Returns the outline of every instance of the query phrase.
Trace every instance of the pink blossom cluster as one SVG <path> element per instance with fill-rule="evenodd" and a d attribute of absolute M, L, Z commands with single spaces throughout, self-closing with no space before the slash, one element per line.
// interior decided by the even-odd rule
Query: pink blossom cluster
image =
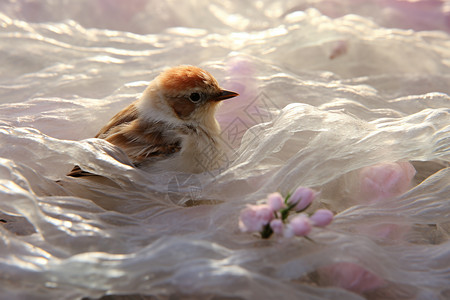
<path fill-rule="evenodd" d="M 319 209 L 310 216 L 303 212 L 311 205 L 316 196 L 316 192 L 310 188 L 300 187 L 290 194 L 284 199 L 280 193 L 275 193 L 269 194 L 264 204 L 249 205 L 241 211 L 239 221 L 239 227 L 242 232 L 259 232 L 262 238 L 269 238 L 272 234 L 281 235 L 289 238 L 295 236 L 307 236 L 311 231 L 313 226 L 320 227 L 324 227 L 331 223 L 334 214 L 328 209 Z M 290 212 L 295 212 L 298 214 L 290 218 Z"/>

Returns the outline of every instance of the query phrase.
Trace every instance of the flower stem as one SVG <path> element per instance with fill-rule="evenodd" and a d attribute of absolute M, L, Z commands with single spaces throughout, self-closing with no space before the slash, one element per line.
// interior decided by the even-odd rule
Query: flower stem
<path fill-rule="evenodd" d="M 261 232 L 261 237 L 264 239 L 268 239 L 273 233 L 273 231 L 271 227 L 270 228 L 270 224 L 266 224 L 263 228 L 263 230 Z"/>
<path fill-rule="evenodd" d="M 280 211 L 281 215 L 281 219 L 282 221 L 286 220 L 289 214 L 289 213 L 293 207 L 294 208 L 297 204 L 298 203 L 293 203 L 291 204 L 287 207 Z"/>

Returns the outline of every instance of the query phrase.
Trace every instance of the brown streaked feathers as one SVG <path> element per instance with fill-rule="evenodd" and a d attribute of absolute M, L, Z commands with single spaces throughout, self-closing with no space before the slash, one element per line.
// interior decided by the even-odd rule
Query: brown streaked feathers
<path fill-rule="evenodd" d="M 96 138 L 102 138 L 102 136 L 104 136 L 108 134 L 109 130 L 121 124 L 128 123 L 136 119 L 137 119 L 138 115 L 136 104 L 137 100 L 122 110 L 118 113 L 99 131 L 95 137 Z"/>
<path fill-rule="evenodd" d="M 95 137 L 104 139 L 109 142 L 121 148 L 130 158 L 134 165 L 138 166 L 143 160 L 154 158 L 165 158 L 181 150 L 181 139 L 177 137 L 180 129 L 172 128 L 168 123 L 161 121 L 149 123 L 140 121 L 135 103 L 133 103 L 115 115 L 107 125 L 103 127 Z M 75 166 L 67 175 L 73 177 L 90 176 L 95 175 L 82 170 L 79 166 Z"/>

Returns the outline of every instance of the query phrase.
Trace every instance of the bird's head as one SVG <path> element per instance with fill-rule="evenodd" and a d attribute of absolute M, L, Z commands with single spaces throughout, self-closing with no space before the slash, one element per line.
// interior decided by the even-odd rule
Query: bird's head
<path fill-rule="evenodd" d="M 223 100 L 238 96 L 238 93 L 225 90 L 220 87 L 217 81 L 210 73 L 195 66 L 184 65 L 168 69 L 161 73 L 150 85 L 144 94 L 142 106 L 151 106 L 146 108 L 157 112 L 169 118 L 184 121 L 202 123 L 207 123 L 214 120 L 214 114 L 219 103 Z"/>

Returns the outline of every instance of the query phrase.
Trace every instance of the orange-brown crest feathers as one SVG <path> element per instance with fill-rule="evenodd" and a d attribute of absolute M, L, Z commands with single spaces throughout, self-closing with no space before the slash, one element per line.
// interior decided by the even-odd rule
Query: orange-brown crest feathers
<path fill-rule="evenodd" d="M 198 87 L 215 86 L 218 88 L 218 83 L 210 73 L 197 67 L 188 65 L 184 65 L 173 68 L 167 70 L 160 74 L 159 77 L 160 83 L 162 88 L 167 91 L 180 92 L 188 90 L 194 88 Z"/>

